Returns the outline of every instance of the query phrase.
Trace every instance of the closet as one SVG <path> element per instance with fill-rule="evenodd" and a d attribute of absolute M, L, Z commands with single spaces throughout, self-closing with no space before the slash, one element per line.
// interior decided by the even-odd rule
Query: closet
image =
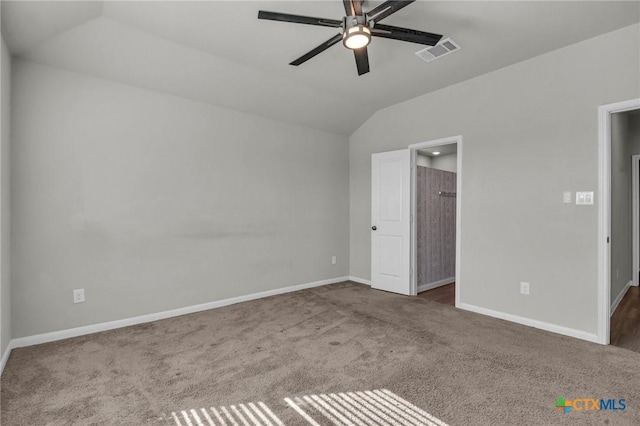
<path fill-rule="evenodd" d="M 417 204 L 416 228 L 417 232 L 417 283 L 419 292 L 455 282 L 456 232 L 456 171 L 443 170 L 439 168 L 456 168 L 449 164 L 456 164 L 455 153 L 447 155 L 449 162 L 443 157 L 428 157 L 418 161 L 416 190 Z M 437 165 L 447 163 L 448 167 Z"/>

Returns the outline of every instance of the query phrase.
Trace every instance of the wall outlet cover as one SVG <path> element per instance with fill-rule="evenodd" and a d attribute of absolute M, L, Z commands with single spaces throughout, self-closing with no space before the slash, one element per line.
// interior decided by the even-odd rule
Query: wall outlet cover
<path fill-rule="evenodd" d="M 80 303 L 85 302 L 84 289 L 74 289 L 73 292 L 73 302 L 76 303 Z"/>

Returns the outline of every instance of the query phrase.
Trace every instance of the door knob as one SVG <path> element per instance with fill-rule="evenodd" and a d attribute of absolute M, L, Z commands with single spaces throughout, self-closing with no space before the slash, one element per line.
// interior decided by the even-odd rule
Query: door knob
<path fill-rule="evenodd" d="M 377 227 L 376 226 L 372 226 L 371 228 L 373 231 L 377 230 Z"/>

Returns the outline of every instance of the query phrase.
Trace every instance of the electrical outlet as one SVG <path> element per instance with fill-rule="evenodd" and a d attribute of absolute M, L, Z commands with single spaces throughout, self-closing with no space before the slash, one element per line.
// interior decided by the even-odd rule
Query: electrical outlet
<path fill-rule="evenodd" d="M 332 263 L 333 265 L 337 264 L 337 258 L 336 256 L 332 256 Z"/>
<path fill-rule="evenodd" d="M 530 289 L 530 284 L 527 282 L 521 282 L 520 285 L 520 293 L 524 295 L 529 295 Z"/>
<path fill-rule="evenodd" d="M 85 300 L 84 289 L 74 289 L 73 292 L 73 302 L 76 303 L 80 303 L 85 302 Z"/>

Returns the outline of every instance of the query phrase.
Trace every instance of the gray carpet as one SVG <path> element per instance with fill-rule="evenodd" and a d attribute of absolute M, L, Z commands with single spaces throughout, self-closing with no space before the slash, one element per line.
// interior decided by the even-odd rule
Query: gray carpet
<path fill-rule="evenodd" d="M 335 394 L 385 389 L 449 425 L 640 425 L 640 354 L 614 347 L 597 345 L 471 313 L 418 298 L 411 298 L 372 290 L 368 287 L 348 282 L 263 299 L 189 315 L 13 351 L 2 377 L 1 404 L 1 425 L 177 425 L 172 413 L 204 408 L 215 422 L 212 407 L 246 408 L 261 402 L 285 425 L 310 425 L 284 398 L 296 401 L 321 426 L 331 422 L 306 404 L 302 396 Z M 562 413 L 554 407 L 558 398 L 625 398 L 627 409 Z M 203 411 L 197 411 L 203 424 L 208 425 Z M 180 424 L 189 425 L 183 417 Z"/>

